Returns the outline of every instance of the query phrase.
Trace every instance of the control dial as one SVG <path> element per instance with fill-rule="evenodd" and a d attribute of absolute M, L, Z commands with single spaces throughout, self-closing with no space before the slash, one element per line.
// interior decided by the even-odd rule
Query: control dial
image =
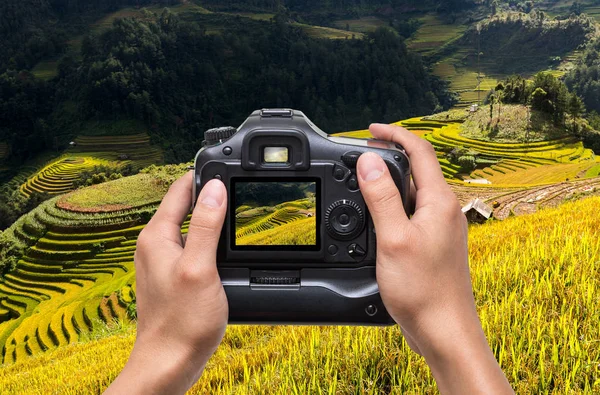
<path fill-rule="evenodd" d="M 360 234 L 363 230 L 365 225 L 365 218 L 363 210 L 356 202 L 347 199 L 343 199 L 335 202 L 325 211 L 325 224 L 329 234 L 336 239 L 341 240 L 349 240 L 354 238 Z"/>
<path fill-rule="evenodd" d="M 204 146 L 213 145 L 229 139 L 238 131 L 235 127 L 228 126 L 226 127 L 215 128 L 207 130 L 204 134 Z"/>

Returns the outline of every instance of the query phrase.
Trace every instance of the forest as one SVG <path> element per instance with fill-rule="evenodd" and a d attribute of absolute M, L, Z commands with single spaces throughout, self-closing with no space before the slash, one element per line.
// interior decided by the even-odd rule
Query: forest
<path fill-rule="evenodd" d="M 134 118 L 145 122 L 154 141 L 163 145 L 168 162 L 187 162 L 199 147 L 205 129 L 227 123 L 237 125 L 253 110 L 263 107 L 292 107 L 301 109 L 326 131 L 331 132 L 360 128 L 374 120 L 388 122 L 449 107 L 454 102 L 443 81 L 430 75 L 420 57 L 407 50 L 403 38 L 386 29 L 375 31 L 364 39 L 326 40 L 311 38 L 301 29 L 287 22 L 286 17 L 276 17 L 271 23 L 224 15 L 208 17 L 199 15 L 186 19 L 164 10 L 161 14 L 147 13 L 144 19 L 120 18 L 102 35 L 87 35 L 82 42 L 80 56 L 63 56 L 58 63 L 58 76 L 50 81 L 37 80 L 27 69 L 36 58 L 28 59 L 26 49 L 18 54 L 25 58 L 22 64 L 13 56 L 0 76 L 0 139 L 12 145 L 12 161 L 21 161 L 32 157 L 46 148 L 66 143 L 88 122 Z M 216 24 L 230 26 L 222 35 L 207 34 L 207 27 Z"/>

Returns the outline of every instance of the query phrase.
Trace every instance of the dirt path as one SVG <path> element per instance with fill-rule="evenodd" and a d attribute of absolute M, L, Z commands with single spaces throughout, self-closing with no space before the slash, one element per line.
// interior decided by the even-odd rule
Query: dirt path
<path fill-rule="evenodd" d="M 497 202 L 497 206 L 494 210 L 494 217 L 500 219 L 505 219 L 512 213 L 515 215 L 521 215 L 535 213 L 538 209 L 548 207 L 556 207 L 567 199 L 573 198 L 584 197 L 592 195 L 600 195 L 600 177 L 589 179 L 572 181 L 529 188 L 481 188 L 457 185 L 450 185 L 463 206 L 469 201 L 476 198 L 480 198 L 490 205 L 494 202 Z"/>

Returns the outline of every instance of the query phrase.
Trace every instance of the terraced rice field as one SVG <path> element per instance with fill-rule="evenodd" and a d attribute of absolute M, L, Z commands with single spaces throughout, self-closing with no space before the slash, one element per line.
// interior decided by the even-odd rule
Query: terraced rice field
<path fill-rule="evenodd" d="M 350 19 L 334 21 L 336 22 L 334 24 L 337 28 L 345 30 L 348 26 L 349 31 L 355 32 L 366 33 L 374 31 L 380 27 L 385 27 L 389 25 L 385 21 L 375 16 L 366 16 L 356 19 Z"/>
<path fill-rule="evenodd" d="M 93 169 L 95 166 L 112 164 L 111 162 L 93 157 L 79 156 L 67 156 L 54 161 L 43 168 L 22 184 L 20 190 L 23 195 L 29 197 L 33 192 L 46 193 L 50 195 L 58 195 L 69 191 L 73 189 L 73 183 L 79 176 L 82 171 Z"/>
<path fill-rule="evenodd" d="M 76 147 L 69 149 L 68 153 L 51 162 L 40 170 L 36 172 L 21 185 L 20 192 L 28 198 L 34 192 L 56 195 L 68 192 L 73 189 L 73 183 L 83 171 L 90 171 L 97 166 L 105 166 L 117 168 L 130 164 L 135 171 L 153 164 L 161 164 L 163 160 L 162 151 L 150 145 L 150 137 L 145 133 L 132 135 L 114 136 L 80 136 L 75 139 Z"/>
<path fill-rule="evenodd" d="M 495 185 L 499 184 L 504 186 L 519 185 L 527 186 L 553 183 L 576 178 L 583 178 L 587 176 L 587 170 L 595 166 L 596 158 L 594 154 L 590 149 L 586 149 L 581 142 L 569 137 L 555 140 L 542 141 L 525 144 L 519 144 L 499 143 L 470 139 L 460 135 L 462 124 L 459 122 L 426 120 L 421 118 L 415 118 L 395 123 L 430 141 L 436 150 L 442 171 L 449 181 L 461 181 L 465 179 L 487 179 Z M 482 161 L 489 161 L 489 166 L 475 170 L 469 175 L 461 174 L 459 165 L 451 163 L 446 158 L 446 153 L 457 147 L 465 148 L 477 153 Z M 343 133 L 339 135 L 360 138 L 368 138 L 373 136 L 366 130 Z"/>
<path fill-rule="evenodd" d="M 598 367 L 600 356 L 598 324 L 600 320 L 598 271 L 600 262 L 598 239 L 600 196 L 526 216 L 474 226 L 469 229 L 469 259 L 477 310 L 494 356 L 517 394 L 597 394 L 600 390 Z M 190 394 L 394 394 L 439 393 L 425 360 L 410 350 L 398 326 L 386 328 L 355 327 L 229 326 L 222 342 L 197 384 L 190 390 Z M 9 393 L 101 393 L 117 376 L 127 361 L 135 340 L 135 328 L 130 326 L 110 337 L 60 348 L 32 358 L 24 358 L 0 369 L 0 388 Z"/>
<path fill-rule="evenodd" d="M 76 147 L 71 151 L 78 153 L 94 153 L 94 156 L 114 160 L 118 160 L 131 161 L 135 168 L 142 168 L 154 164 L 159 164 L 163 163 L 163 156 L 162 152 L 159 148 L 151 146 L 150 141 L 150 136 L 146 133 L 140 133 L 133 135 L 107 136 L 80 136 L 75 139 Z"/>
<path fill-rule="evenodd" d="M 418 19 L 423 23 L 412 39 L 408 40 L 407 45 L 412 49 L 425 55 L 429 55 L 439 50 L 443 46 L 448 44 L 459 38 L 466 30 L 468 26 L 457 24 L 448 24 L 439 19 L 437 15 L 433 14 L 426 14 Z"/>
<path fill-rule="evenodd" d="M 15 362 L 42 351 L 76 342 L 86 333 L 103 323 L 111 325 L 114 320 L 127 320 L 127 308 L 134 298 L 134 270 L 133 259 L 137 237 L 156 208 L 156 205 L 101 214 L 80 213 L 57 208 L 58 197 L 45 202 L 32 212 L 22 218 L 7 231 L 23 244 L 31 247 L 18 262 L 16 269 L 5 275 L 0 284 L 0 362 L 5 364 Z"/>

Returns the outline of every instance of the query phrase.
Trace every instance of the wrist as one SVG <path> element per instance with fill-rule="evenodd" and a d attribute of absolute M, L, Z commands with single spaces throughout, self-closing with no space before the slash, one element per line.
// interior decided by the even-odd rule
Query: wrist
<path fill-rule="evenodd" d="M 106 394 L 110 394 L 112 389 L 115 393 L 144 394 L 184 394 L 199 379 L 210 356 L 193 355 L 188 351 L 181 352 L 177 347 L 156 346 L 147 342 L 136 342 L 127 363 L 120 375 L 113 383 Z"/>
<path fill-rule="evenodd" d="M 444 326 L 434 327 L 424 335 L 418 345 L 420 350 L 432 372 L 441 393 L 484 393 L 488 394 L 501 393 L 514 393 L 497 362 L 493 353 L 490 348 L 476 313 L 467 315 L 455 320 L 442 320 L 438 318 L 436 322 L 445 322 Z"/>

